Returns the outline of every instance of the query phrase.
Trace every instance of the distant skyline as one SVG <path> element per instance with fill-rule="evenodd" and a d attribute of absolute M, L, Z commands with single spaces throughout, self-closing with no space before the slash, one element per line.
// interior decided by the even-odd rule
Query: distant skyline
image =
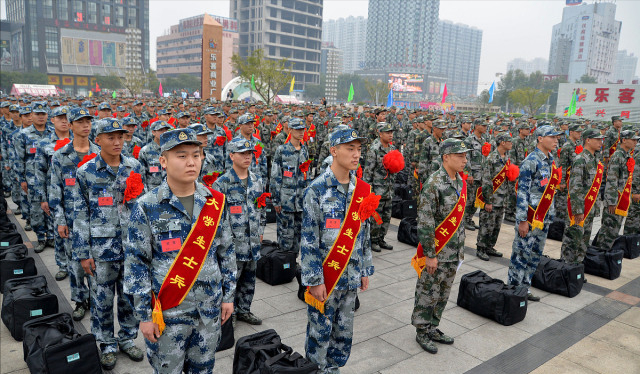
<path fill-rule="evenodd" d="M 487 89 L 496 78 L 496 73 L 505 73 L 507 62 L 516 58 L 531 59 L 539 57 L 548 60 L 552 27 L 562 19 L 562 10 L 565 6 L 565 0 L 441 0 L 439 18 L 479 28 L 483 31 L 482 50 L 480 65 L 479 90 Z M 229 16 L 229 0 L 150 0 L 150 64 L 155 70 L 156 38 L 181 19 L 207 12 L 214 15 Z M 619 50 L 625 50 L 640 56 L 640 23 L 638 19 L 640 12 L 640 0 L 617 0 L 616 19 L 622 22 L 622 26 Z M 323 20 L 336 19 L 351 16 L 368 16 L 368 0 L 324 0 Z M 6 18 L 5 0 L 0 0 L 1 18 Z M 398 0 L 398 6 L 402 6 L 402 1 Z"/>

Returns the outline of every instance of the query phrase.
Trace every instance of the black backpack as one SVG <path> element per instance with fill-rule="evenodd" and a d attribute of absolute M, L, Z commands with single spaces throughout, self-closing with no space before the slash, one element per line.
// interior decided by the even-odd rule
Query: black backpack
<path fill-rule="evenodd" d="M 597 276 L 611 280 L 618 278 L 620 276 L 624 254 L 623 249 L 612 249 L 608 251 L 602 250 L 602 249 L 590 246 L 588 247 L 584 261 L 585 273 Z"/>
<path fill-rule="evenodd" d="M 32 374 L 102 374 L 102 369 L 94 335 L 90 334 L 81 335 L 75 330 L 71 316 L 67 313 L 59 313 L 31 320 L 24 324 L 24 336 L 23 347 L 24 359 L 29 369 Z"/>
<path fill-rule="evenodd" d="M 281 249 L 278 244 L 272 241 L 266 240 L 262 242 L 261 257 L 257 263 L 256 276 L 268 284 L 275 285 L 285 284 L 291 282 L 295 276 L 296 264 L 296 253 Z"/>
<path fill-rule="evenodd" d="M 557 219 L 549 225 L 548 233 L 547 234 L 547 238 L 550 239 L 558 241 L 562 241 L 563 239 L 564 232 L 565 228 L 565 223 L 563 220 L 559 220 Z"/>
<path fill-rule="evenodd" d="M 266 219 L 266 223 L 276 223 L 277 219 L 277 214 L 274 208 L 274 206 L 270 199 L 267 199 L 266 206 L 265 205 Z"/>
<path fill-rule="evenodd" d="M 539 289 L 571 298 L 579 294 L 584 283 L 584 264 L 568 264 L 561 260 L 550 259 L 548 256 L 542 256 L 538 266 L 531 280 L 531 285 Z"/>
<path fill-rule="evenodd" d="M 619 237 L 615 240 L 611 250 L 624 250 L 624 258 L 630 259 L 634 259 L 640 256 L 640 235 L 636 234 L 637 235 L 624 235 Z"/>
<path fill-rule="evenodd" d="M 37 270 L 34 259 L 25 255 L 24 253 L 18 250 L 19 251 L 8 251 L 0 261 L 0 292 L 4 292 L 4 285 L 6 281 L 13 279 L 37 275 Z"/>
<path fill-rule="evenodd" d="M 14 339 L 21 341 L 23 337 L 23 325 L 26 321 L 43 316 L 58 313 L 58 301 L 56 296 L 50 293 L 45 276 L 33 276 L 6 281 L 1 313 L 2 321 L 9 330 Z"/>
<path fill-rule="evenodd" d="M 318 368 L 316 364 L 310 362 L 299 354 L 294 352 L 290 347 L 282 344 L 280 337 L 273 329 L 270 329 L 240 338 L 237 342 L 235 350 L 232 374 L 313 374 L 318 373 Z"/>
<path fill-rule="evenodd" d="M 417 231 L 417 217 L 406 217 L 401 220 L 398 230 L 397 239 L 402 243 L 408 244 L 415 247 L 419 243 Z"/>
<path fill-rule="evenodd" d="M 392 212 L 391 216 L 394 218 L 401 219 L 403 218 L 402 212 L 403 206 L 403 201 L 400 197 L 396 196 L 394 196 L 391 201 L 392 207 Z"/>

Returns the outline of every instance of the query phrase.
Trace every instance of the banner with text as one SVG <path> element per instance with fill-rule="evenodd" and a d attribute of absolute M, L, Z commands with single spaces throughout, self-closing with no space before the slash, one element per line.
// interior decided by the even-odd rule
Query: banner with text
<path fill-rule="evenodd" d="M 560 116 L 576 119 L 582 118 L 600 121 L 609 122 L 612 116 L 621 116 L 625 121 L 629 122 L 640 123 L 640 85 L 602 84 L 566 83 L 561 83 L 559 87 L 556 113 Z M 574 91 L 576 95 L 576 107 L 575 114 L 568 116 L 568 110 Z"/>

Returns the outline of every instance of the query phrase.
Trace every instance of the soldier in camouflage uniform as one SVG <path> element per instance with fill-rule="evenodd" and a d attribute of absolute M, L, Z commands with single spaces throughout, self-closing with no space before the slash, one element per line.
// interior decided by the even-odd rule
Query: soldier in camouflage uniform
<path fill-rule="evenodd" d="M 568 192 L 572 202 L 572 211 L 576 221 L 572 226 L 567 216 L 567 222 L 563 238 L 561 250 L 561 257 L 565 262 L 575 264 L 580 264 L 584 259 L 591 235 L 591 231 L 597 205 L 594 205 L 591 211 L 585 219 L 585 208 L 584 204 L 585 198 L 590 189 L 596 175 L 599 160 L 594 156 L 597 150 L 601 149 L 604 137 L 598 130 L 592 129 L 585 129 L 582 134 L 584 144 L 584 148 L 582 152 L 576 156 L 572 162 L 571 171 L 571 175 L 568 187 Z M 583 222 L 582 226 L 579 224 Z"/>
<path fill-rule="evenodd" d="M 226 150 L 226 145 L 229 140 L 231 140 L 231 133 L 227 134 L 224 130 L 224 128 L 218 125 L 218 117 L 221 117 L 221 113 L 216 109 L 212 107 L 208 107 L 204 109 L 204 115 L 207 126 L 214 133 L 208 136 L 208 144 L 204 149 L 205 153 L 212 156 L 213 164 L 213 169 L 221 174 L 224 173 L 227 153 Z"/>
<path fill-rule="evenodd" d="M 485 204 L 484 208 L 480 210 L 479 217 L 479 231 L 476 244 L 477 252 L 477 257 L 485 261 L 489 261 L 489 256 L 501 257 L 504 255 L 495 249 L 495 245 L 500 232 L 504 213 L 505 202 L 509 187 L 508 181 L 506 177 L 498 189 L 494 193 L 493 188 L 493 178 L 506 166 L 509 159 L 507 154 L 512 147 L 512 137 L 507 133 L 502 133 L 495 138 L 498 146 L 491 151 L 484 163 L 482 171 L 482 194 Z M 475 196 L 469 197 L 475 200 Z"/>
<path fill-rule="evenodd" d="M 634 149 L 634 155 L 633 155 L 635 163 L 634 172 L 632 180 L 632 189 L 631 204 L 629 208 L 623 232 L 624 235 L 640 234 L 640 141 Z"/>
<path fill-rule="evenodd" d="M 190 114 L 187 112 L 182 111 L 177 113 L 175 117 L 177 120 L 177 124 L 176 128 L 178 128 L 182 129 L 186 128 L 190 125 L 191 121 Z M 225 125 L 228 125 L 228 122 L 225 122 Z"/>
<path fill-rule="evenodd" d="M 618 145 L 619 145 L 620 139 L 619 135 L 623 125 L 622 118 L 619 116 L 613 116 L 611 122 L 612 120 L 612 127 L 609 127 L 605 134 L 605 138 L 603 147 L 604 165 L 606 170 L 610 158 Z"/>
<path fill-rule="evenodd" d="M 437 120 L 433 122 L 432 134 L 420 148 L 420 156 L 418 162 L 418 174 L 421 182 L 424 183 L 428 179 L 430 174 L 436 171 L 440 168 L 442 160 L 439 150 L 440 145 L 444 139 L 443 138 L 443 133 L 447 127 L 446 123 L 442 120 Z"/>
<path fill-rule="evenodd" d="M 33 231 L 30 220 L 30 214 L 31 206 L 28 201 L 27 193 L 20 182 L 21 178 L 22 178 L 19 173 L 24 173 L 24 163 L 21 162 L 18 156 L 18 149 L 17 144 L 23 130 L 28 128 L 33 125 L 31 118 L 32 114 L 30 106 L 26 106 L 19 109 L 19 116 L 14 120 L 15 130 L 9 134 L 8 138 L 12 146 L 9 153 L 11 162 L 11 167 L 14 178 L 14 182 L 18 187 L 19 196 L 18 203 L 24 220 L 26 220 L 25 231 Z"/>
<path fill-rule="evenodd" d="M 139 153 L 138 160 L 142 167 L 143 172 L 142 176 L 145 186 L 150 190 L 160 185 L 165 177 L 165 171 L 161 168 L 159 159 L 160 155 L 160 138 L 163 133 L 174 128 L 166 122 L 159 120 L 150 125 L 153 138 L 151 142 L 144 146 Z"/>
<path fill-rule="evenodd" d="M 307 148 L 302 142 L 305 127 L 303 120 L 294 117 L 289 124 L 291 138 L 289 142 L 277 148 L 273 157 L 270 176 L 270 191 L 273 204 L 277 213 L 277 236 L 280 249 L 293 252 L 298 256 L 300 252 L 300 239 L 302 220 L 302 200 L 304 191 L 311 178 L 300 170 L 300 166 L 309 160 Z"/>
<path fill-rule="evenodd" d="M 438 225 L 446 219 L 457 203 L 463 187 L 463 181 L 459 174 L 464 168 L 467 161 L 466 154 L 469 150 L 460 139 L 448 139 L 443 141 L 440 147 L 441 156 L 443 160 L 441 168 L 431 175 L 424 185 L 419 199 L 418 214 L 418 237 L 426 257 L 426 265 L 416 283 L 414 307 L 410 323 L 416 328 L 416 340 L 423 349 L 430 353 L 437 353 L 438 349 L 434 342 L 453 345 L 454 339 L 441 332 L 438 328 L 442 314 L 446 305 L 455 276 L 458 264 L 464 259 L 464 249 L 465 231 L 461 224 L 440 252 L 436 253 L 435 242 L 435 231 Z"/>
<path fill-rule="evenodd" d="M 74 259 L 80 261 L 85 273 L 92 277 L 91 298 L 91 330 L 100 346 L 101 354 L 101 364 L 106 371 L 115 368 L 117 347 L 134 361 L 142 361 L 144 357 L 143 352 L 133 344 L 138 331 L 138 322 L 134 316 L 130 298 L 123 294 L 123 266 L 124 262 L 123 239 L 127 237 L 125 227 L 129 225 L 129 210 L 136 199 L 125 202 L 124 197 L 126 181 L 131 172 L 143 173 L 138 160 L 122 155 L 123 135 L 126 131 L 117 119 L 104 119 L 96 132 L 96 142 L 101 148 L 100 154 L 80 167 L 76 173 L 79 195 L 75 210 L 73 241 Z M 118 293 L 117 314 L 120 328 L 118 339 L 114 337 L 113 311 L 116 291 Z"/>
<path fill-rule="evenodd" d="M 384 122 L 378 123 L 379 134 L 379 138 L 369 147 L 363 172 L 363 180 L 370 184 L 372 188 L 372 192 L 381 197 L 380 202 L 376 210 L 382 219 L 382 224 L 371 227 L 371 247 L 373 251 L 378 252 L 382 249 L 392 250 L 394 247 L 387 243 L 385 239 L 391 219 L 391 201 L 393 196 L 394 178 L 383 166 L 383 159 L 386 154 L 396 149 L 392 144 L 394 130 L 391 124 Z"/>
<path fill-rule="evenodd" d="M 212 187 L 226 195 L 225 212 L 229 218 L 236 256 L 237 272 L 237 282 L 234 303 L 235 317 L 239 320 L 254 325 L 260 325 L 263 321 L 250 311 L 255 289 L 257 262 L 260 257 L 260 252 L 263 233 L 266 222 L 266 213 L 264 207 L 258 207 L 257 201 L 264 191 L 261 178 L 250 170 L 250 165 L 255 164 L 254 147 L 250 141 L 244 138 L 235 138 L 229 144 L 229 150 L 232 163 L 227 172 L 216 180 Z M 239 119 L 241 123 L 246 116 L 250 126 L 253 127 L 253 119 L 250 115 L 244 115 Z"/>
<path fill-rule="evenodd" d="M 477 209 L 474 204 L 474 198 L 477 190 L 481 185 L 482 169 L 483 163 L 485 158 L 482 153 L 482 148 L 488 140 L 485 134 L 487 130 L 488 122 L 478 119 L 474 121 L 476 123 L 472 134 L 465 140 L 465 144 L 470 150 L 468 163 L 466 168 L 470 172 L 467 180 L 468 188 L 468 196 L 465 214 L 465 229 L 474 231 L 480 227 L 473 222 L 473 217 Z"/>
<path fill-rule="evenodd" d="M 323 275 L 323 263 L 337 238 L 341 224 L 329 227 L 328 220 L 338 220 L 342 222 L 346 217 L 348 207 L 355 189 L 356 178 L 353 172 L 357 169 L 361 151 L 361 145 L 366 139 L 357 135 L 356 131 L 344 125 L 330 134 L 331 154 L 334 160 L 330 168 L 324 170 L 304 192 L 301 259 L 302 285 L 310 287 L 309 293 L 318 300 L 325 302 L 325 313 L 321 314 L 318 310 L 311 306 L 307 307 L 308 322 L 305 345 L 306 357 L 313 362 L 317 363 L 322 374 L 337 373 L 346 363 L 350 354 L 352 342 L 354 313 L 358 287 L 364 292 L 368 287 L 369 278 L 374 272 L 369 237 L 370 220 L 361 221 L 361 228 L 356 238 L 347 267 L 342 274 L 332 292 L 328 296 Z"/>
<path fill-rule="evenodd" d="M 613 243 L 618 236 L 620 231 L 623 219 L 622 212 L 617 212 L 616 207 L 619 198 L 619 194 L 624 190 L 626 182 L 629 176 L 628 161 L 633 158 L 630 153 L 635 147 L 639 138 L 633 130 L 624 130 L 620 132 L 620 141 L 617 146 L 615 151 L 609 160 L 608 168 L 606 170 L 607 177 L 604 195 L 604 207 L 601 220 L 601 226 L 594 245 L 600 248 L 607 250 L 611 249 Z M 628 212 L 624 212 L 628 216 Z"/>
<path fill-rule="evenodd" d="M 21 190 L 20 185 L 16 182 L 18 179 L 12 167 L 15 162 L 15 150 L 13 140 L 11 135 L 18 130 L 18 126 L 22 127 L 21 124 L 20 113 L 20 109 L 19 105 L 13 104 L 9 106 L 9 113 L 11 117 L 10 121 L 6 123 L 2 133 L 2 139 L 0 139 L 3 145 L 2 151 L 3 167 L 3 174 L 4 178 L 11 183 L 10 195 L 13 201 L 18 207 L 12 212 L 16 215 L 22 214 L 21 207 Z"/>
<path fill-rule="evenodd" d="M 263 147 L 259 158 L 257 153 L 252 153 L 253 160 L 250 165 L 249 170 L 257 177 L 261 180 L 261 186 L 265 188 L 268 181 L 267 154 L 263 144 L 260 139 L 256 138 L 253 134 L 255 121 L 255 117 L 248 114 L 244 114 L 238 118 L 239 132 L 235 139 L 241 138 L 247 140 L 254 150 L 256 146 Z M 230 155 L 227 159 L 226 170 L 230 170 L 233 165 Z"/>
<path fill-rule="evenodd" d="M 562 179 L 555 194 L 554 201 L 556 212 L 556 217 L 565 221 L 566 227 L 569 227 L 569 220 L 567 210 L 567 178 L 569 177 L 573 162 L 576 156 L 576 147 L 581 145 L 580 137 L 583 131 L 581 125 L 576 123 L 569 126 L 569 136 L 564 143 L 559 152 L 559 162 L 557 166 L 562 167 Z"/>
<path fill-rule="evenodd" d="M 531 138 L 531 128 L 525 123 L 517 127 L 517 137 L 514 137 L 513 146 L 509 154 L 509 158 L 514 165 L 519 166 L 533 149 L 535 148 L 535 143 Z M 515 222 L 516 198 L 515 183 L 508 181 L 509 185 L 507 200 L 505 207 L 505 221 L 516 223 Z"/>
<path fill-rule="evenodd" d="M 166 327 L 161 336 L 158 325 L 152 321 L 152 293 L 157 296 L 166 275 L 180 252 L 180 248 L 186 239 L 211 194 L 210 189 L 195 181 L 199 173 L 201 151 L 194 131 L 190 129 L 165 132 L 161 137 L 161 163 L 168 175 L 163 183 L 137 200 L 131 211 L 127 240 L 125 244 L 124 290 L 134 301 L 135 318 L 140 322 L 140 330 L 145 338 L 148 360 L 156 373 L 212 373 L 215 363 L 215 352 L 221 337 L 221 324 L 228 323 L 233 311 L 233 301 L 236 285 L 236 261 L 228 213 L 222 213 L 217 231 L 193 286 L 179 306 L 161 311 Z M 170 245 L 175 238 L 180 238 L 179 246 Z"/>
<path fill-rule="evenodd" d="M 2 167 L 1 173 L 3 177 L 2 180 L 2 189 L 4 193 L 4 197 L 9 197 L 11 189 L 11 179 L 7 172 L 10 169 L 5 169 L 7 162 L 7 149 L 10 145 L 6 142 L 5 133 L 10 130 L 11 117 L 9 112 L 10 102 L 9 100 L 4 100 L 0 102 L 0 167 Z"/>
<path fill-rule="evenodd" d="M 512 247 L 512 254 L 508 274 L 508 285 L 523 286 L 529 288 L 528 297 L 529 301 L 540 301 L 539 297 L 532 294 L 530 290 L 531 279 L 539 263 L 544 247 L 549 226 L 555 215 L 555 210 L 552 202 L 545 217 L 543 229 L 531 229 L 528 219 L 528 206 L 536 208 L 540 202 L 551 175 L 553 160 L 553 154 L 557 146 L 557 136 L 561 134 L 551 126 L 540 126 L 536 131 L 538 142 L 537 146 L 527 157 L 520 166 L 520 173 L 518 179 L 515 236 Z"/>
<path fill-rule="evenodd" d="M 123 143 L 123 149 L 122 153 L 126 156 L 131 157 L 135 157 L 136 149 L 137 147 L 138 156 L 141 149 L 146 143 L 141 139 L 134 135 L 137 125 L 136 120 L 130 117 L 128 117 L 121 120 L 120 121 L 123 126 L 128 132 L 124 134 Z"/>

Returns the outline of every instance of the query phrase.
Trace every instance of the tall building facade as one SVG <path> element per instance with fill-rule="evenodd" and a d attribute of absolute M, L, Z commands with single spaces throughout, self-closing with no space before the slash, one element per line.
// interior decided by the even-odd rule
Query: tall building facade
<path fill-rule="evenodd" d="M 548 75 L 567 75 L 569 83 L 580 79 L 585 74 L 597 79 L 598 83 L 606 83 L 611 80 L 615 67 L 621 28 L 621 22 L 615 20 L 616 4 L 611 2 L 598 2 L 591 4 L 585 4 L 573 6 L 568 6 L 563 9 L 562 22 L 553 26 L 552 36 L 549 60 Z"/>
<path fill-rule="evenodd" d="M 435 46 L 438 30 L 439 0 L 369 0 L 366 44 L 365 69 L 396 69 L 413 70 L 405 72 L 430 72 L 434 65 L 435 55 Z"/>
<path fill-rule="evenodd" d="M 177 76 L 183 74 L 192 75 L 200 78 L 202 73 L 202 43 L 204 14 L 180 20 L 178 24 L 170 26 L 169 33 L 157 38 L 157 76 L 161 79 Z M 217 59 L 222 65 L 221 82 L 222 88 L 233 78 L 231 60 L 232 55 L 238 52 L 238 23 L 235 19 L 212 15 L 210 16 L 223 27 L 222 42 L 222 56 Z"/>
<path fill-rule="evenodd" d="M 636 69 L 638 64 L 638 57 L 632 53 L 628 54 L 626 50 L 622 50 L 617 52 L 615 67 L 613 77 L 609 81 L 613 83 L 628 84 L 637 84 Z M 635 83 L 632 81 L 636 81 Z"/>
<path fill-rule="evenodd" d="M 295 78 L 295 90 L 303 90 L 306 84 L 319 84 L 320 80 L 321 42 L 323 5 L 323 0 L 230 0 L 230 16 L 238 20 L 239 30 L 239 54 L 244 57 L 249 56 L 253 50 L 262 49 L 266 57 L 272 59 L 287 59 L 287 67 L 292 69 L 292 73 Z"/>
<path fill-rule="evenodd" d="M 342 51 L 343 61 L 341 72 L 350 74 L 357 70 L 364 68 L 365 64 L 365 56 L 367 25 L 367 19 L 361 16 L 357 17 L 350 16 L 350 17 L 324 21 L 322 27 L 322 38 L 323 42 L 329 42 Z"/>
<path fill-rule="evenodd" d="M 149 0 L 90 0 L 5 0 L 7 20 L 21 26 L 11 31 L 10 52 L 14 62 L 13 68 L 20 71 L 39 71 L 48 74 L 49 83 L 56 85 L 71 93 L 87 94 L 90 89 L 95 86 L 95 76 L 113 74 L 124 76 L 127 70 L 133 68 L 147 73 L 149 67 Z"/>
<path fill-rule="evenodd" d="M 539 71 L 545 75 L 548 67 L 548 60 L 541 58 L 535 58 L 531 60 L 526 60 L 521 58 L 517 58 L 508 62 L 507 65 L 506 71 L 511 71 L 520 70 L 529 75 L 532 73 Z"/>
<path fill-rule="evenodd" d="M 438 21 L 438 34 L 435 45 L 436 51 L 432 73 L 438 76 L 446 78 L 448 94 L 458 98 L 465 98 L 477 95 L 482 39 L 482 31 L 474 27 L 447 21 Z"/>
<path fill-rule="evenodd" d="M 333 104 L 337 103 L 337 85 L 338 77 L 341 73 L 343 64 L 342 60 L 343 58 L 343 52 L 341 49 L 337 48 L 330 42 L 323 42 L 321 54 L 321 73 L 325 78 L 325 96 L 329 104 Z"/>

